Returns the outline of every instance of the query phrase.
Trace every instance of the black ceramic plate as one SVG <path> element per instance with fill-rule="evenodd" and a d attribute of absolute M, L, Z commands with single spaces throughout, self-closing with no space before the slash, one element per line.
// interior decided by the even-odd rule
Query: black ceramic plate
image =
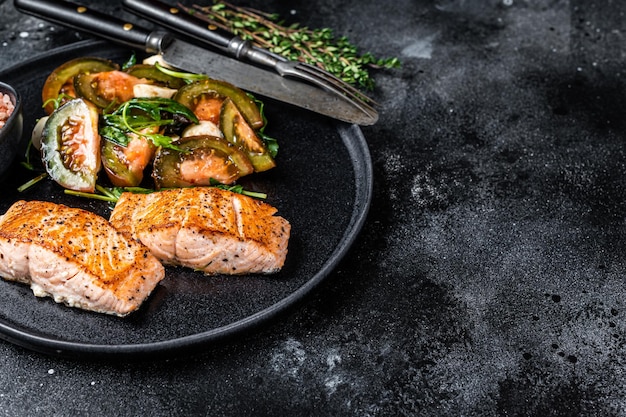
<path fill-rule="evenodd" d="M 291 222 L 292 232 L 286 264 L 280 273 L 268 276 L 207 276 L 181 268 L 167 268 L 166 277 L 139 310 L 124 319 L 70 308 L 46 298 L 35 298 L 28 286 L 0 280 L 0 338 L 37 351 L 65 355 L 139 355 L 169 353 L 206 346 L 255 328 L 295 305 L 329 274 L 351 246 L 366 217 L 372 193 L 372 168 L 368 147 L 358 126 L 336 122 L 268 99 L 265 103 L 269 124 L 266 132 L 279 140 L 280 149 L 275 169 L 247 179 L 244 185 L 247 189 L 268 193 L 267 202 L 278 208 L 279 214 Z M 88 56 L 106 57 L 121 63 L 131 57 L 131 51 L 104 42 L 86 41 L 53 51 L 0 73 L 0 80 L 12 84 L 21 94 L 24 101 L 24 145 L 36 119 L 42 116 L 40 91 L 47 75 L 60 64 L 75 57 Z M 17 187 L 33 177 L 33 173 L 21 167 L 19 154 L 13 166 L 0 182 L 0 214 L 17 199 L 46 200 L 91 210 L 108 218 L 111 207 L 106 203 L 65 195 L 59 186 L 48 180 L 21 194 L 16 191 Z"/>

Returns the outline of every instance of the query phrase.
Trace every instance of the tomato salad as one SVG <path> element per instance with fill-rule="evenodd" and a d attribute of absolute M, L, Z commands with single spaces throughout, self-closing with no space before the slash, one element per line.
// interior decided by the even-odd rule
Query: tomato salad
<path fill-rule="evenodd" d="M 42 160 L 48 175 L 65 189 L 94 194 L 101 171 L 105 173 L 110 183 L 116 187 L 139 187 L 148 172 L 156 189 L 219 184 L 232 185 L 243 176 L 268 170 L 275 166 L 276 142 L 262 133 L 266 123 L 261 104 L 250 95 L 231 84 L 202 75 L 178 72 L 157 63 L 133 63 L 121 67 L 110 60 L 86 57 L 68 61 L 53 71 L 46 80 L 42 92 L 43 105 L 48 116 L 40 120 L 33 133 L 33 146 L 41 150 Z"/>

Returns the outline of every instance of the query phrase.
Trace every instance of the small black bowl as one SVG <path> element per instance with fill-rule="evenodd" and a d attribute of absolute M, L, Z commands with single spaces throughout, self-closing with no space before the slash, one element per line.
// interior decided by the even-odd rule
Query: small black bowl
<path fill-rule="evenodd" d="M 9 96 L 14 106 L 14 110 L 4 126 L 0 128 L 0 175 L 3 175 L 11 165 L 19 148 L 23 130 L 23 124 L 22 103 L 19 93 L 12 87 L 6 83 L 0 82 L 0 93 Z"/>

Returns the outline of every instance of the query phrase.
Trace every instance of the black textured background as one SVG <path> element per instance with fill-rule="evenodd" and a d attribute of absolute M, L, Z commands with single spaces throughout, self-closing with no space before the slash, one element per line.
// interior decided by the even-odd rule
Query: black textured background
<path fill-rule="evenodd" d="M 443 415 L 512 416 L 626 415 L 625 233 L 625 57 L 626 3 L 616 1 L 550 0 L 398 0 L 393 2 L 324 0 L 308 2 L 269 1 L 248 3 L 312 27 L 327 26 L 377 55 L 401 57 L 402 69 L 376 72 L 375 98 L 382 104 L 380 123 L 362 129 L 371 149 L 375 173 L 374 201 L 364 230 L 348 257 L 306 304 L 276 324 L 244 338 L 189 358 L 133 363 L 60 360 L 0 342 L 0 415 L 65 415 L 186 415 L 439 416 Z M 16 12 L 10 0 L 0 1 L 0 67 L 85 37 Z M 102 10 L 123 14 L 118 2 L 84 1 Z"/>

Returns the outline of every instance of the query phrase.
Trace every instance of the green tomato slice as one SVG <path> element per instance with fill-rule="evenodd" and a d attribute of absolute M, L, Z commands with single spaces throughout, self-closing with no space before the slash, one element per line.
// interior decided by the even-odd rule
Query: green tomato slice
<path fill-rule="evenodd" d="M 276 166 L 275 162 L 263 141 L 249 124 L 238 108 L 232 100 L 226 99 L 222 106 L 220 121 L 220 126 L 226 140 L 247 154 L 256 172 L 260 172 L 268 170 Z"/>
<path fill-rule="evenodd" d="M 167 74 L 161 71 L 155 65 L 141 64 L 137 64 L 128 68 L 126 72 L 138 78 L 146 79 L 151 81 L 155 84 L 174 89 L 179 89 L 185 85 L 185 80 Z"/>
<path fill-rule="evenodd" d="M 211 185 L 215 181 L 224 184 L 231 184 L 244 175 L 251 174 L 254 170 L 246 154 L 222 138 L 208 135 L 185 137 L 174 143 L 178 149 L 159 148 L 154 159 L 152 175 L 157 189 L 168 188 Z"/>
<path fill-rule="evenodd" d="M 50 177 L 65 188 L 77 191 L 88 192 L 94 192 L 97 176 L 100 169 L 100 137 L 98 133 L 98 109 L 92 104 L 79 98 L 67 102 L 52 113 L 49 117 L 43 129 L 41 147 L 43 163 Z"/>
<path fill-rule="evenodd" d="M 204 96 L 213 97 L 218 96 L 224 99 L 228 98 L 234 103 L 250 126 L 254 129 L 259 129 L 264 126 L 264 120 L 255 101 L 245 92 L 237 87 L 224 81 L 209 79 L 204 79 L 184 86 L 179 89 L 173 99 L 194 111 Z"/>
<path fill-rule="evenodd" d="M 76 96 L 73 85 L 73 78 L 79 74 L 88 74 L 119 69 L 119 66 L 112 61 L 100 58 L 83 57 L 68 61 L 56 68 L 47 78 L 42 89 L 42 101 L 44 104 L 44 108 L 47 114 L 51 114 L 55 109 L 54 101 L 58 99 L 61 94 L 65 94 L 71 97 L 75 98 Z"/>
<path fill-rule="evenodd" d="M 155 147 L 150 141 L 143 137 L 135 135 L 132 136 L 125 147 L 121 145 L 105 139 L 101 139 L 102 144 L 101 155 L 103 168 L 112 184 L 118 187 L 130 187 L 139 186 L 143 179 L 144 171 L 152 160 L 154 153 Z"/>

